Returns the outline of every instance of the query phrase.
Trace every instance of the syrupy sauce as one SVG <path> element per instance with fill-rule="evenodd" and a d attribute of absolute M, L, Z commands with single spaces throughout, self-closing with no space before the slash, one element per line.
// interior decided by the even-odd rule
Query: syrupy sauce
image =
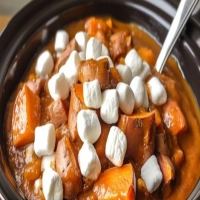
<path fill-rule="evenodd" d="M 177 140 L 180 146 L 184 153 L 184 162 L 179 166 L 181 167 L 176 167 L 176 176 L 174 189 L 170 197 L 166 198 L 169 200 L 182 200 L 187 198 L 193 189 L 198 180 L 200 176 L 200 122 L 198 121 L 200 118 L 199 109 L 196 102 L 194 97 L 187 83 L 183 78 L 176 61 L 172 58 L 169 58 L 165 68 L 164 73 L 171 78 L 176 81 L 177 91 L 171 91 L 174 93 L 179 93 L 180 99 L 177 99 L 184 115 L 188 123 L 188 132 L 178 135 Z M 14 102 L 18 89 L 17 89 L 13 96 L 8 104 L 5 119 L 6 124 L 5 129 L 7 133 L 7 151 L 8 151 L 10 167 L 13 173 L 17 183 L 25 194 L 28 199 L 40 199 L 37 197 L 33 194 L 33 183 L 29 182 L 23 180 L 23 175 L 25 164 L 25 147 L 17 149 L 13 146 L 12 139 L 12 134 L 10 130 L 11 124 L 12 110 Z M 150 48 L 153 52 L 156 57 L 160 51 L 160 47 L 154 39 L 146 32 L 140 27 L 134 24 L 125 24 L 112 19 L 114 22 L 115 28 L 123 30 L 127 30 L 131 31 L 133 38 L 133 43 L 136 50 L 140 47 L 143 46 Z M 65 27 L 66 30 L 69 34 L 70 39 L 72 39 L 76 32 L 84 30 L 85 19 L 72 23 Z M 28 72 L 22 81 L 24 82 L 29 79 L 29 76 L 34 73 L 35 70 L 36 60 L 34 60 Z M 53 54 L 54 50 L 54 38 L 44 47 L 43 47 L 39 53 L 47 49 Z M 145 197 L 139 193 L 137 193 L 137 200 L 145 199 Z M 164 80 L 163 75 L 160 75 L 154 72 L 159 76 L 161 80 Z M 159 199 L 159 198 L 152 195 L 152 199 Z M 42 101 L 47 101 L 48 103 L 48 98 L 46 98 Z M 44 122 L 49 120 L 48 119 L 44 119 Z M 19 84 L 18 88 L 22 87 Z"/>

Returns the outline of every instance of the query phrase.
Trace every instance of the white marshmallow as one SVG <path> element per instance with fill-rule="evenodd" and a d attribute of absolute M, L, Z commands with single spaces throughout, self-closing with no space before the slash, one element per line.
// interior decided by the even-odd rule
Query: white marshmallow
<path fill-rule="evenodd" d="M 105 152 L 106 156 L 114 165 L 119 167 L 122 166 L 125 155 L 127 148 L 127 140 L 125 134 L 116 126 L 112 126 L 110 129 L 106 143 L 106 147 Z"/>
<path fill-rule="evenodd" d="M 147 76 L 151 74 L 151 71 L 149 66 L 147 62 L 144 61 L 142 64 L 143 68 L 142 66 L 142 71 L 137 75 L 140 76 L 144 81 L 147 77 Z"/>
<path fill-rule="evenodd" d="M 149 104 L 147 92 L 143 81 L 141 77 L 137 76 L 133 78 L 130 84 L 130 86 L 134 94 L 135 98 L 135 107 L 138 108 L 144 106 L 146 109 L 149 105 Z"/>
<path fill-rule="evenodd" d="M 138 75 L 142 70 L 143 66 L 142 65 L 142 61 L 141 57 L 140 57 L 135 49 L 133 49 L 129 51 L 125 58 L 125 63 L 129 68 L 130 66 L 130 68 L 132 72 L 132 77 L 134 77 Z"/>
<path fill-rule="evenodd" d="M 109 63 L 109 67 L 112 68 L 110 67 L 114 67 L 114 65 L 111 58 L 109 57 L 111 56 L 101 56 L 96 59 L 99 60 L 106 58 L 107 59 Z"/>
<path fill-rule="evenodd" d="M 80 61 L 85 60 L 86 60 L 86 56 L 85 52 L 81 51 L 79 53 Z"/>
<path fill-rule="evenodd" d="M 43 171 L 47 168 L 50 167 L 55 170 L 55 151 L 53 154 L 44 156 L 42 158 L 41 167 L 41 171 Z"/>
<path fill-rule="evenodd" d="M 77 116 L 77 129 L 79 136 L 83 142 L 89 142 L 93 144 L 94 143 L 97 141 L 101 133 L 101 126 L 97 115 L 95 111 L 91 110 L 87 109 L 89 110 L 83 110 L 79 111 L 78 115 Z"/>
<path fill-rule="evenodd" d="M 80 31 L 81 32 L 77 32 L 75 36 L 75 39 L 78 44 L 80 51 L 86 52 L 84 51 L 86 51 L 86 47 L 88 39 L 88 36 L 86 32 Z"/>
<path fill-rule="evenodd" d="M 61 179 L 58 173 L 53 170 L 53 169 L 49 167 L 50 168 L 45 169 L 44 174 L 43 172 L 42 182 L 42 186 L 45 199 L 46 200 L 63 200 L 63 184 Z"/>
<path fill-rule="evenodd" d="M 33 161 L 34 151 L 34 146 L 32 142 L 31 144 L 30 144 L 26 147 L 25 156 L 25 163 L 27 164 L 32 162 Z"/>
<path fill-rule="evenodd" d="M 127 83 L 120 82 L 119 84 L 118 82 L 116 89 L 119 95 L 119 107 L 125 114 L 130 115 L 132 114 L 134 107 L 135 103 L 135 99 L 134 94 L 132 90 L 129 85 L 125 84 Z"/>
<path fill-rule="evenodd" d="M 87 43 L 86 50 L 86 60 L 90 59 L 94 59 L 95 60 L 99 57 L 101 56 L 102 50 L 102 43 L 98 40 L 93 37 L 91 37 Z"/>
<path fill-rule="evenodd" d="M 55 101 L 59 99 L 66 100 L 69 95 L 69 84 L 66 78 L 65 77 L 64 73 L 58 73 L 54 75 L 53 75 L 50 80 L 49 78 L 48 85 L 49 92 L 51 96 L 54 100 Z"/>
<path fill-rule="evenodd" d="M 127 84 L 131 84 L 130 83 L 132 79 L 132 74 L 131 70 L 128 66 L 119 64 L 119 65 L 116 66 L 117 69 L 121 77 L 123 82 Z"/>
<path fill-rule="evenodd" d="M 119 115 L 118 114 L 119 101 L 119 97 L 118 93 L 116 89 L 107 89 L 102 92 L 102 104 L 100 108 L 100 115 L 103 121 L 109 124 L 116 123 L 118 120 Z"/>
<path fill-rule="evenodd" d="M 54 151 L 56 139 L 56 135 L 55 128 L 53 124 L 47 124 L 45 125 L 36 127 L 35 132 L 34 150 L 37 156 L 39 157 L 47 155 L 51 155 Z"/>
<path fill-rule="evenodd" d="M 167 93 L 163 85 L 157 77 L 152 77 L 147 83 L 148 89 L 149 87 L 150 97 L 151 101 L 156 105 L 159 105 L 157 106 L 164 104 L 167 100 Z"/>
<path fill-rule="evenodd" d="M 150 193 L 154 192 L 159 186 L 161 184 L 163 177 L 162 173 L 161 172 L 160 168 L 158 164 L 157 159 L 153 154 L 145 163 L 142 167 L 141 170 L 141 177 L 145 182 L 147 189 Z"/>
<path fill-rule="evenodd" d="M 54 68 L 54 62 L 53 58 L 51 54 L 47 49 L 46 51 L 45 51 L 38 56 L 40 57 L 38 57 L 35 69 L 37 76 L 38 74 L 41 78 L 46 79 L 51 76 L 53 68 Z"/>
<path fill-rule="evenodd" d="M 69 42 L 69 37 L 68 33 L 64 30 L 58 30 L 56 33 L 55 39 L 54 48 L 57 53 L 60 53 L 65 50 L 66 47 Z"/>
<path fill-rule="evenodd" d="M 40 178 L 36 180 L 35 179 L 34 186 L 34 193 L 36 194 L 40 194 L 42 191 L 42 179 Z"/>
<path fill-rule="evenodd" d="M 65 64 L 65 65 L 62 66 L 59 71 L 60 73 L 63 72 L 65 76 L 68 81 L 70 89 L 72 86 L 72 85 L 78 81 L 78 74 L 77 70 L 79 66 L 81 60 L 80 59 L 79 53 L 77 51 L 73 50 L 70 55 L 68 59 Z"/>
<path fill-rule="evenodd" d="M 90 143 L 86 142 L 85 144 L 84 142 L 78 154 L 78 161 L 81 173 L 83 176 L 91 180 L 96 180 L 98 177 L 101 171 L 101 166 L 100 161 L 97 154 L 95 149 L 93 145 Z"/>
<path fill-rule="evenodd" d="M 101 56 L 109 56 L 109 52 L 107 47 L 102 43 L 102 49 Z"/>
<path fill-rule="evenodd" d="M 101 99 L 101 88 L 98 80 L 96 78 L 95 80 L 88 82 L 84 82 L 83 85 L 83 92 L 84 102 L 86 106 L 90 108 L 94 108 L 96 109 L 100 108 L 102 100 Z"/>

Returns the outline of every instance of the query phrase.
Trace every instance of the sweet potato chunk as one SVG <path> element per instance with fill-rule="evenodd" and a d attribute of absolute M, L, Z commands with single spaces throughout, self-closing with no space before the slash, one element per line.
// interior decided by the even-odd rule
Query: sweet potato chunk
<path fill-rule="evenodd" d="M 149 157 L 153 154 L 155 146 L 154 137 L 155 139 L 155 116 L 154 112 L 149 113 L 145 112 L 130 116 L 122 115 L 121 115 L 118 123 L 118 127 L 124 132 L 127 138 L 127 149 L 126 156 L 130 157 L 135 162 L 140 166 L 142 166 Z"/>
<path fill-rule="evenodd" d="M 66 136 L 61 139 L 58 143 L 56 153 L 56 169 L 58 173 L 62 180 L 64 187 L 64 198 L 69 199 L 76 199 L 78 195 L 82 190 L 82 182 L 80 170 L 78 165 L 77 156 L 78 152 L 74 149 L 73 145 L 69 138 Z"/>
<path fill-rule="evenodd" d="M 106 58 L 98 61 L 91 59 L 84 61 L 82 61 L 78 69 L 78 78 L 81 83 L 85 82 L 86 81 L 91 81 L 96 79 L 99 81 L 101 88 L 101 89 L 105 89 L 109 88 L 109 73 L 108 68 L 109 70 L 109 64 L 107 59 Z"/>
<path fill-rule="evenodd" d="M 34 133 L 35 129 L 40 123 L 41 110 L 40 109 L 40 98 L 35 94 L 31 91 L 27 85 L 24 85 L 22 89 L 23 90 L 20 90 L 15 101 L 13 112 L 12 122 L 12 126 L 13 142 L 15 147 L 20 147 L 25 145 L 34 141 Z"/>
<path fill-rule="evenodd" d="M 187 123 L 185 118 L 177 102 L 173 100 L 169 99 L 168 100 L 163 109 L 163 120 L 167 128 L 172 135 L 176 135 L 180 133 L 185 131 L 187 128 Z"/>
<path fill-rule="evenodd" d="M 157 156 L 158 161 L 161 171 L 163 175 L 162 192 L 162 196 L 164 199 L 168 197 L 172 193 L 173 189 L 173 182 L 175 178 L 175 170 L 173 165 L 171 161 L 167 156 L 161 154 Z"/>
<path fill-rule="evenodd" d="M 30 80 L 26 83 L 29 88 L 31 89 L 34 94 L 39 95 L 44 84 L 44 80 L 43 82 L 41 78 L 37 78 L 37 79 Z"/>
<path fill-rule="evenodd" d="M 65 103 L 61 100 L 60 99 L 58 100 L 53 102 L 48 106 L 49 114 L 51 121 L 56 127 L 58 127 L 63 124 L 67 122 L 67 109 Z"/>
<path fill-rule="evenodd" d="M 111 125 L 104 123 L 106 122 L 101 121 L 101 134 L 99 138 L 95 144 L 94 145 L 95 148 L 98 156 L 100 160 L 101 164 L 101 167 L 102 171 L 103 171 L 111 166 L 113 166 L 113 165 L 106 156 L 105 153 L 105 151 L 107 139 Z"/>
<path fill-rule="evenodd" d="M 56 63 L 55 68 L 55 73 L 57 73 L 62 65 L 64 65 L 70 55 L 73 50 L 74 50 L 78 51 L 79 49 L 78 45 L 74 37 L 69 43 L 64 51 L 63 51 L 61 55 Z"/>
<path fill-rule="evenodd" d="M 126 164 L 121 167 L 113 167 L 100 174 L 98 179 L 97 180 L 94 184 L 93 189 L 93 191 L 97 196 L 99 200 L 107 199 L 112 200 L 119 199 L 134 200 L 135 198 L 135 193 L 134 188 L 133 188 L 136 183 L 134 183 L 134 170 L 131 164 Z"/>
<path fill-rule="evenodd" d="M 118 68 L 112 67 L 110 69 L 110 88 L 116 88 L 117 84 L 120 82 L 122 82 L 122 79 L 120 75 L 118 70 L 116 69 Z"/>
<path fill-rule="evenodd" d="M 68 122 L 70 133 L 72 140 L 76 142 L 80 140 L 80 139 L 77 132 L 77 125 L 76 120 L 77 122 L 77 115 L 80 110 L 83 109 L 87 108 L 85 104 L 84 105 L 83 90 L 83 85 L 81 84 L 74 84 L 71 90 L 70 104 L 69 109 Z"/>
<path fill-rule="evenodd" d="M 140 56 L 142 59 L 143 60 L 147 62 L 151 67 L 154 67 L 155 65 L 156 59 L 154 54 L 151 49 L 150 49 L 146 47 L 140 47 L 137 51 Z"/>
<path fill-rule="evenodd" d="M 155 136 L 155 143 L 156 151 L 164 155 L 169 155 L 169 149 L 168 144 L 167 137 L 165 132 L 161 132 L 163 133 L 157 133 Z"/>

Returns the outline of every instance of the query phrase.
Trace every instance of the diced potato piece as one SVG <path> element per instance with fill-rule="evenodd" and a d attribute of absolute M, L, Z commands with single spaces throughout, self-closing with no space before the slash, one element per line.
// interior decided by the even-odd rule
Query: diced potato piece
<path fill-rule="evenodd" d="M 34 141 L 34 133 L 35 129 L 40 123 L 41 110 L 40 109 L 40 98 L 35 94 L 31 91 L 27 85 L 24 85 L 22 89 L 18 94 L 15 103 L 13 111 L 12 126 L 13 142 L 15 147 L 20 147 L 25 145 Z"/>
<path fill-rule="evenodd" d="M 126 164 L 121 167 L 115 167 L 111 168 L 100 174 L 99 178 L 97 180 L 94 184 L 93 188 L 93 192 L 97 195 L 99 200 L 103 200 L 107 199 L 111 200 L 120 199 L 133 200 L 135 199 L 135 195 L 134 186 L 136 185 L 134 176 L 135 178 L 134 170 L 131 164 Z"/>
<path fill-rule="evenodd" d="M 73 146 L 73 145 L 68 136 L 66 136 L 61 139 L 58 143 L 56 153 L 56 168 L 57 172 L 61 178 L 64 186 L 64 197 L 67 199 L 76 199 L 78 195 L 82 190 L 82 182 L 80 170 L 78 164 L 77 157 L 77 153 Z"/>
<path fill-rule="evenodd" d="M 155 116 L 154 112 L 149 113 L 147 112 L 143 112 L 141 113 L 129 116 L 123 115 L 121 115 L 118 123 L 118 127 L 124 132 L 127 138 L 127 149 L 126 156 L 130 157 L 135 162 L 140 166 L 142 166 L 149 157 L 153 154 L 155 146 L 154 137 L 155 139 Z"/>
<path fill-rule="evenodd" d="M 187 123 L 185 118 L 177 102 L 173 100 L 169 99 L 168 100 L 165 105 L 163 109 L 163 120 L 167 128 L 170 132 L 172 135 L 176 135 L 180 133 L 185 131 L 187 128 Z"/>

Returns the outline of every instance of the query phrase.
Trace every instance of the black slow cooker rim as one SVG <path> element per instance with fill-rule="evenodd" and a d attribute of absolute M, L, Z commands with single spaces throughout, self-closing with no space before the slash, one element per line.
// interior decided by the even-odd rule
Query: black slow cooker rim
<path fill-rule="evenodd" d="M 2 68 L 1 66 L 9 66 L 17 53 L 17 50 L 24 39 L 29 39 L 27 38 L 31 35 L 31 31 L 34 31 L 48 20 L 49 17 L 52 17 L 58 13 L 54 11 L 50 14 L 49 14 L 42 18 L 43 20 L 39 21 L 25 34 L 20 36 L 22 37 L 15 43 L 15 47 L 12 51 L 13 32 L 18 35 L 27 23 L 27 21 L 34 18 L 38 14 L 39 10 L 49 7 L 50 9 L 52 5 L 55 5 L 55 0 L 34 0 L 26 6 L 18 13 L 13 17 L 8 25 L 5 29 L 0 37 L 0 70 L 1 70 L 0 77 L 0 94 L 2 95 L 4 78 L 8 72 L 8 68 Z M 0 190 L 2 194 L 5 199 L 25 199 L 24 195 L 19 191 L 14 189 L 7 181 L 3 171 L 2 164 L 4 157 L 0 162 Z M 68 0 L 68 6 L 62 7 L 61 11 L 67 8 L 71 8 L 71 7 L 83 4 L 91 4 L 95 3 L 99 4 L 108 3 L 106 4 L 112 3 L 124 5 L 124 6 L 138 1 L 128 0 L 124 1 L 118 0 Z M 174 10 L 177 5 L 173 0 L 170 0 L 169 3 L 170 5 L 174 6 Z M 170 16 L 165 13 L 164 15 L 170 23 L 171 19 L 172 20 L 171 16 Z M 195 27 L 195 20 L 190 19 L 190 25 Z M 9 54 L 10 54 L 12 58 L 7 60 L 3 59 Z M 64 0 L 60 0 L 59 3 L 64 5 L 67 2 Z M 3 155 L 3 150 L 0 146 L 0 155 Z M 48 1 L 48 6 L 47 4 Z M 151 7 L 150 3 L 149 4 Z M 2 145 L 2 140 L 1 143 Z"/>

